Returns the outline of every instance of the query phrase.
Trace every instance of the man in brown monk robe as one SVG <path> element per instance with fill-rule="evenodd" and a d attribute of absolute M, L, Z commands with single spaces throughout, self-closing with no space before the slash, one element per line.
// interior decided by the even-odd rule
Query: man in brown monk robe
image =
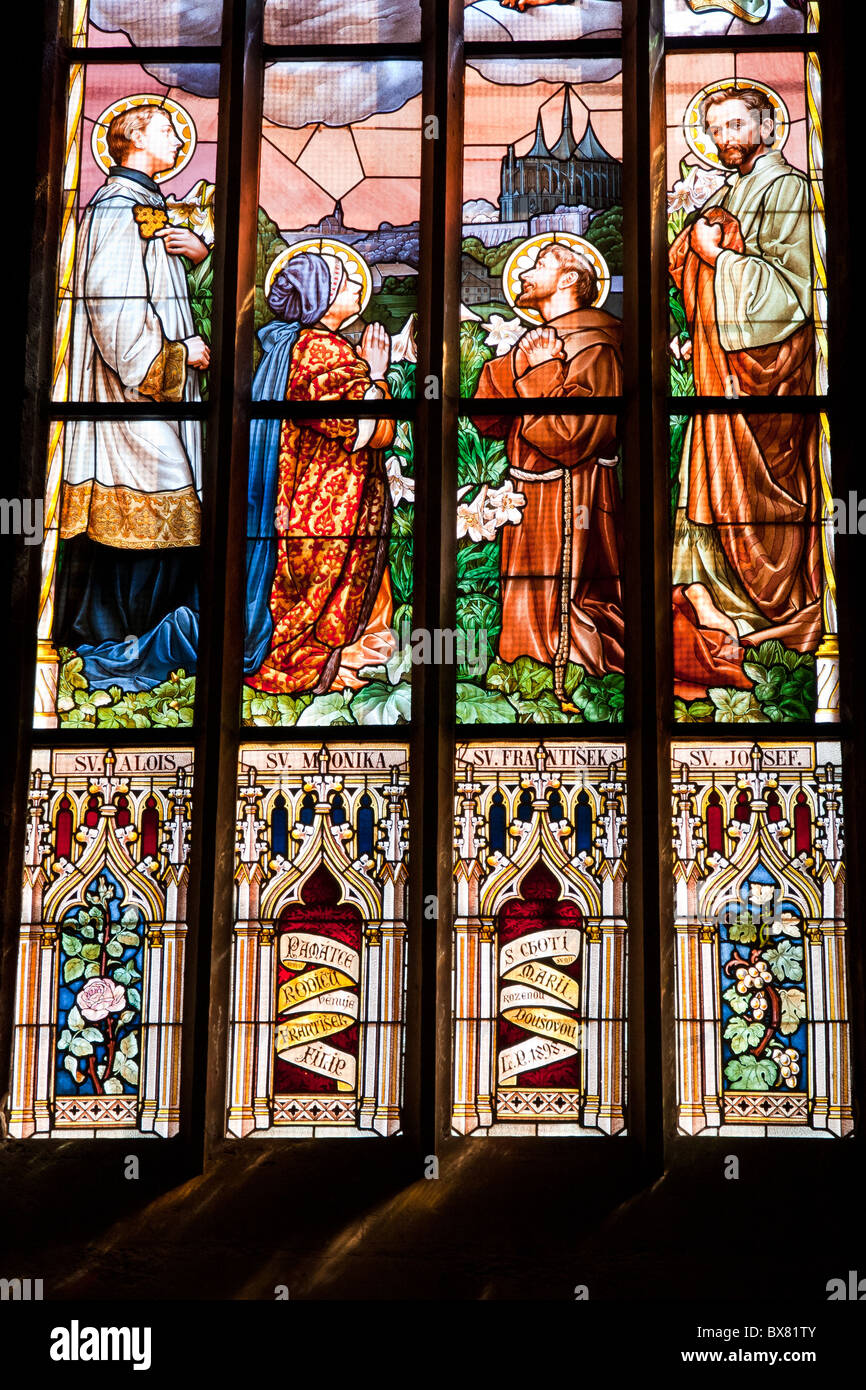
<path fill-rule="evenodd" d="M 620 580 L 621 506 L 615 470 L 617 448 L 615 415 L 529 414 L 475 419 L 481 433 L 506 439 L 511 482 L 525 496 L 520 523 L 505 527 L 502 536 L 502 626 L 498 657 L 510 663 L 523 654 L 553 667 L 556 695 L 563 701 L 566 662 L 580 663 L 591 675 L 623 671 L 623 623 Z M 621 322 L 593 305 L 599 285 L 590 260 L 562 243 L 543 246 L 533 267 L 522 274 L 517 306 L 538 311 L 544 326 L 527 331 L 508 354 L 485 364 L 475 396 L 491 399 L 571 397 L 578 412 L 580 398 L 619 395 L 622 383 Z"/>
<path fill-rule="evenodd" d="M 669 247 L 670 273 L 681 293 L 691 336 L 695 386 L 697 396 L 747 395 L 776 398 L 776 414 L 698 414 L 689 423 L 682 454 L 673 548 L 674 645 L 676 693 L 689 700 L 715 686 L 751 687 L 743 668 L 744 649 L 772 638 L 800 652 L 814 651 L 821 637 L 821 493 L 816 416 L 784 412 L 785 398 L 815 390 L 815 335 L 812 300 L 811 200 L 808 180 L 774 149 L 775 119 L 765 91 L 733 86 L 714 91 L 703 100 L 701 120 L 730 176 Z"/>

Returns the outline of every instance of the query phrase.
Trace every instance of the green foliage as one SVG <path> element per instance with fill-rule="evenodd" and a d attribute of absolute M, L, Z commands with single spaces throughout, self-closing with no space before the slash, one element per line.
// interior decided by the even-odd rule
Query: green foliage
<path fill-rule="evenodd" d="M 621 206 L 615 206 L 600 213 L 593 218 L 583 237 L 599 250 L 607 262 L 612 275 L 619 275 L 623 273 L 623 210 Z"/>
<path fill-rule="evenodd" d="M 690 417 L 683 415 L 671 416 L 669 425 L 670 435 L 670 477 L 671 499 L 671 526 L 673 527 L 679 496 L 679 473 L 686 434 Z"/>
<path fill-rule="evenodd" d="M 778 640 L 773 639 L 762 643 L 752 649 L 744 663 L 744 672 L 754 683 L 754 695 L 761 707 L 765 718 L 775 723 L 811 719 L 817 702 L 817 686 L 814 654 L 802 653 L 785 648 Z"/>
<path fill-rule="evenodd" d="M 475 684 L 458 681 L 456 689 L 456 710 L 457 722 L 461 724 L 497 724 L 517 722 L 515 709 L 507 699 L 497 693 L 483 690 Z"/>
<path fill-rule="evenodd" d="M 763 958 L 767 963 L 774 977 L 779 981 L 801 981 L 803 977 L 803 949 L 800 944 L 789 940 L 782 940 L 777 945 L 767 948 L 763 953 Z"/>
<path fill-rule="evenodd" d="M 765 1091 L 771 1089 L 778 1077 L 778 1067 L 770 1057 L 757 1058 L 749 1055 L 732 1058 L 725 1067 L 725 1075 L 730 1084 L 729 1089 L 745 1091 Z"/>
<path fill-rule="evenodd" d="M 264 282 L 269 268 L 275 258 L 285 249 L 287 244 L 283 239 L 276 224 L 260 206 L 257 217 L 256 268 L 254 324 L 257 330 L 273 318 L 264 296 Z M 256 338 L 254 344 L 254 366 L 257 367 L 261 356 L 261 349 Z"/>
<path fill-rule="evenodd" d="M 91 691 L 83 669 L 83 660 L 69 649 L 60 648 L 57 706 L 60 725 L 65 728 L 96 728 L 103 729 L 188 727 L 192 725 L 195 693 L 195 676 L 188 676 L 182 668 L 150 690 L 138 692 L 125 691 L 117 686 Z"/>
<path fill-rule="evenodd" d="M 806 998 L 804 990 L 794 987 L 780 991 L 781 1017 L 778 1027 L 778 1032 L 787 1036 L 796 1032 L 800 1023 L 806 1016 Z"/>
<path fill-rule="evenodd" d="M 457 457 L 458 488 L 469 487 L 475 490 L 486 484 L 492 487 L 498 486 L 505 476 L 509 465 L 504 440 L 487 437 L 481 434 L 473 422 L 463 416 L 458 422 Z"/>
<path fill-rule="evenodd" d="M 185 261 L 191 309 L 195 333 L 204 338 L 209 345 L 212 341 L 212 315 L 214 271 L 212 250 L 201 262 L 195 265 Z M 200 393 L 203 400 L 208 399 L 208 385 L 209 375 L 207 371 L 200 371 L 199 376 Z"/>
<path fill-rule="evenodd" d="M 723 1035 L 729 1042 L 733 1052 L 738 1055 L 744 1053 L 750 1048 L 756 1047 L 761 1041 L 766 1030 L 761 1022 L 755 1022 L 743 1017 L 734 1017 L 729 1019 Z"/>
<path fill-rule="evenodd" d="M 460 331 L 460 398 L 470 398 L 474 395 L 482 369 L 486 363 L 492 359 L 495 351 L 485 343 L 485 329 L 483 325 L 470 320 L 461 322 Z"/>
<path fill-rule="evenodd" d="M 517 246 L 521 243 L 522 238 L 514 238 L 494 246 L 488 247 L 477 237 L 469 236 L 462 241 L 462 253 L 474 260 L 485 268 L 490 276 L 497 279 L 501 278 L 508 259 Z"/>
<path fill-rule="evenodd" d="M 688 703 L 677 696 L 674 702 L 675 721 L 682 723 L 689 723 L 694 722 L 701 723 L 714 721 L 715 713 L 715 707 L 711 701 L 703 699 L 697 699 Z"/>
<path fill-rule="evenodd" d="M 392 399 L 406 399 L 413 398 L 415 394 L 416 364 L 405 361 L 391 363 L 386 372 L 386 379 Z"/>
<path fill-rule="evenodd" d="M 744 691 L 731 687 L 713 687 L 708 690 L 709 698 L 715 708 L 715 722 L 722 723 L 759 722 L 767 719 L 760 706 L 755 699 L 752 691 Z"/>

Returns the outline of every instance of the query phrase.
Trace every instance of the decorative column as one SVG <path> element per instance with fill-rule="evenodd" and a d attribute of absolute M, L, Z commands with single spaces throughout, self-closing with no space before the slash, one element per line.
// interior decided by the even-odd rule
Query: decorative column
<path fill-rule="evenodd" d="M 151 969 L 159 963 L 160 991 L 153 1009 L 155 1028 L 151 1035 L 155 1045 L 159 1039 L 153 1130 L 164 1137 L 176 1134 L 180 1123 L 181 1048 L 174 1045 L 181 1032 L 186 938 L 188 867 L 190 836 L 191 790 L 189 773 L 183 768 L 179 768 L 176 783 L 166 791 L 170 815 L 164 829 L 162 848 L 166 862 L 163 880 L 165 895 L 164 924 L 148 936 L 148 961 Z"/>
<path fill-rule="evenodd" d="M 237 918 L 233 936 L 230 1000 L 233 1015 L 230 1021 L 231 1048 L 229 1070 L 227 1130 L 241 1138 L 261 1124 L 254 1105 L 255 1094 L 261 1095 L 257 1061 L 263 1056 L 270 1063 L 273 1003 L 269 1002 L 263 1022 L 259 1022 L 259 997 L 256 986 L 259 979 L 259 902 L 264 873 L 262 860 L 268 849 L 264 838 L 265 822 L 259 816 L 261 792 L 256 783 L 256 768 L 249 766 L 246 781 L 239 789 L 241 807 L 237 830 L 238 867 L 236 872 Z M 272 957 L 273 932 L 271 928 L 270 943 L 261 943 L 264 949 L 270 944 Z M 271 982 L 269 1001 L 274 996 Z"/>
<path fill-rule="evenodd" d="M 824 920 L 818 929 L 808 932 L 810 965 L 814 968 L 814 980 L 810 977 L 810 1005 L 814 1008 L 813 1049 L 816 1055 L 816 1075 L 823 1078 L 825 1095 L 813 1099 L 817 1111 L 820 1100 L 822 1114 L 826 1115 L 826 1128 L 840 1136 L 853 1130 L 853 1099 L 844 908 L 844 839 L 839 772 L 831 763 L 815 771 L 822 808 L 816 839 L 821 858 L 819 872 L 822 887 Z M 823 1062 L 822 1071 L 817 1070 L 818 1061 Z"/>
<path fill-rule="evenodd" d="M 484 819 L 478 812 L 478 800 L 483 787 L 472 779 L 471 767 L 458 775 L 459 809 L 455 819 L 455 849 L 456 855 L 452 982 L 453 1040 L 453 1082 L 452 1125 L 457 1132 L 464 1135 L 492 1122 L 493 1066 L 492 1035 L 493 1031 L 492 982 L 484 977 L 490 973 L 490 961 L 493 954 L 492 923 L 482 924 L 479 915 L 479 891 L 482 878 L 480 851 L 487 839 L 483 831 Z M 482 961 L 482 935 L 485 939 L 486 971 Z M 485 1098 L 482 1115 L 478 1097 L 482 1091 Z"/>
<path fill-rule="evenodd" d="M 717 1078 L 707 1079 L 704 1068 L 705 1059 L 716 1057 L 718 1046 L 715 1028 L 717 979 L 716 928 L 701 921 L 698 906 L 699 887 L 702 876 L 698 855 L 703 846 L 700 817 L 694 813 L 697 785 L 689 779 L 688 769 L 684 763 L 672 790 L 676 812 L 673 819 L 675 916 L 676 946 L 678 1117 L 680 1128 L 693 1136 L 708 1126 L 720 1124 L 720 1109 Z"/>
<path fill-rule="evenodd" d="M 28 820 L 25 851 L 24 885 L 17 971 L 9 1129 L 12 1137 L 23 1138 L 50 1129 L 49 1095 L 53 1075 L 51 1057 L 53 1028 L 40 1023 L 40 1018 L 52 1018 L 55 981 L 57 932 L 43 929 L 43 895 L 47 880 L 46 864 L 50 853 L 50 826 L 46 815 L 52 778 L 40 769 L 35 769 L 31 775 L 28 797 Z"/>
<path fill-rule="evenodd" d="M 597 1059 L 592 1063 L 597 1082 L 594 1089 L 588 1083 L 584 1123 L 597 1125 L 606 1134 L 615 1134 L 625 1127 L 625 992 L 627 937 L 623 914 L 624 896 L 626 818 L 622 813 L 621 799 L 622 787 L 612 766 L 610 778 L 599 787 L 603 807 L 595 840 L 599 858 L 598 877 L 601 883 L 603 915 L 599 922 L 588 924 L 585 938 L 587 955 L 593 963 L 594 985 L 598 998 L 587 1002 L 594 1005 L 593 1016 L 598 1019 Z M 593 1101 L 591 1092 L 597 1093 L 597 1106 Z"/>
<path fill-rule="evenodd" d="M 369 1125 L 378 1133 L 386 1136 L 398 1132 L 401 1125 L 401 1101 L 404 1045 L 403 988 L 405 970 L 407 874 L 405 860 L 408 844 L 408 818 L 405 814 L 405 787 L 401 780 L 399 767 L 391 768 L 389 784 L 382 790 L 387 809 L 379 828 L 378 843 L 384 861 L 379 875 L 382 897 L 381 920 L 378 928 L 370 932 L 368 979 L 377 978 L 376 1003 L 367 1010 L 368 1016 L 376 1020 L 375 1025 L 365 1027 L 365 1065 L 369 1052 L 373 1053 L 375 1061 L 374 1095 L 375 1104 Z"/>

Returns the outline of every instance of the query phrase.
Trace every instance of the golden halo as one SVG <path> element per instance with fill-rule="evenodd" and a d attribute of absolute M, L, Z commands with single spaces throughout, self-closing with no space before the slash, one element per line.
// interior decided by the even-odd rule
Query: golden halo
<path fill-rule="evenodd" d="M 542 249 L 552 243 L 564 244 L 587 257 L 593 264 L 598 280 L 598 292 L 593 303 L 594 307 L 601 307 L 609 295 L 611 286 L 611 275 L 607 262 L 599 250 L 584 238 L 565 231 L 541 233 L 522 241 L 510 255 L 505 265 L 502 277 L 503 290 L 509 304 L 523 321 L 534 324 L 540 324 L 544 321 L 536 310 L 520 307 L 515 303 L 521 291 L 520 274 L 534 265 Z"/>
<path fill-rule="evenodd" d="M 312 252 L 339 260 L 350 277 L 362 282 L 362 291 L 359 313 L 363 312 L 369 302 L 372 291 L 372 273 L 366 260 L 347 243 L 327 237 L 319 237 L 296 243 L 288 247 L 276 257 L 268 269 L 264 283 L 264 295 L 267 300 L 274 279 L 281 269 L 297 254 Z"/>
<path fill-rule="evenodd" d="M 115 164 L 108 150 L 107 139 L 108 127 L 115 116 L 136 107 L 148 105 L 157 106 L 165 110 L 172 120 L 179 135 L 183 141 L 173 168 L 153 175 L 156 182 L 161 182 L 174 177 L 190 162 L 196 146 L 197 138 L 195 125 L 189 113 L 176 102 L 167 97 L 160 97 L 152 93 L 128 96 L 116 101 L 99 116 L 94 125 L 91 140 L 91 147 L 94 159 L 107 174 Z"/>
<path fill-rule="evenodd" d="M 751 87 L 764 93 L 773 109 L 775 122 L 775 138 L 771 149 L 782 150 L 790 132 L 790 116 L 783 100 L 776 91 L 758 80 L 737 78 L 724 79 L 708 84 L 693 97 L 686 110 L 683 120 L 683 132 L 688 146 L 701 162 L 710 167 L 731 172 L 720 160 L 715 144 L 700 124 L 700 108 L 705 97 L 722 89 Z"/>

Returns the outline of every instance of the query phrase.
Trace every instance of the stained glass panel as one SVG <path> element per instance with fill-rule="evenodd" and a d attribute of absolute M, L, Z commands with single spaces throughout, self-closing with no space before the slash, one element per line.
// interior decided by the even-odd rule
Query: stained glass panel
<path fill-rule="evenodd" d="M 457 723 L 547 723 L 622 722 L 624 705 L 624 624 L 622 606 L 622 468 L 615 416 L 531 414 L 462 418 L 458 427 L 457 674 Z M 619 355 L 596 341 L 571 359 L 570 371 L 576 381 L 591 383 L 594 374 L 619 382 Z M 484 367 L 477 395 L 505 395 L 503 385 L 511 371 L 511 355 L 501 355 Z"/>
<path fill-rule="evenodd" d="M 73 27 L 89 11 L 89 23 L 86 34 L 88 47 L 123 46 L 127 43 L 134 47 L 218 46 L 221 39 L 223 0 L 198 0 L 192 5 L 189 0 L 88 0 L 66 0 L 66 9 Z"/>
<path fill-rule="evenodd" d="M 413 426 L 408 420 L 255 420 L 251 432 L 247 557 L 245 672 L 242 723 L 253 726 L 399 724 L 410 719 L 412 667 L 431 658 L 412 625 L 414 493 Z"/>
<path fill-rule="evenodd" d="M 452 988 L 454 1070 L 452 1128 L 461 1135 L 611 1135 L 623 1132 L 625 1122 L 626 1050 L 625 1023 L 626 973 L 625 749 L 621 744 L 547 741 L 543 744 L 458 744 L 455 773 L 455 901 Z"/>
<path fill-rule="evenodd" d="M 810 33 L 817 28 L 819 5 L 812 0 L 665 0 L 665 30 L 668 37 L 722 35 L 738 37 L 764 33 L 803 33 L 808 24 Z"/>
<path fill-rule="evenodd" d="M 202 424 L 198 421 L 112 417 L 108 420 L 54 422 L 50 430 L 45 491 L 33 540 L 42 539 L 42 581 L 40 593 L 34 721 L 37 728 L 95 729 L 184 727 L 193 723 L 199 622 Z"/>
<path fill-rule="evenodd" d="M 575 334 L 590 348 L 601 343 L 618 351 L 622 308 L 622 129 L 620 60 L 530 60 L 470 59 L 466 69 L 461 292 L 461 395 L 475 394 L 480 366 L 496 356 L 510 353 L 513 387 L 498 394 L 552 395 L 586 393 L 560 368 Z M 599 377 L 593 388 L 596 394 L 618 394 L 621 383 Z"/>
<path fill-rule="evenodd" d="M 554 41 L 582 38 L 619 38 L 622 24 L 622 0 L 464 0 L 464 34 L 467 41 L 517 41 L 521 42 Z"/>
<path fill-rule="evenodd" d="M 32 757 L 16 996 L 9 1131 L 16 1137 L 111 1137 L 170 1136 L 179 1129 L 180 1060 L 193 754 L 191 748 L 128 748 L 36 751 Z"/>
<path fill-rule="evenodd" d="M 768 52 L 757 54 L 725 52 L 669 56 L 667 63 L 668 212 L 671 392 L 676 395 L 765 396 L 823 393 L 827 390 L 826 275 L 820 69 L 816 54 Z"/>
<path fill-rule="evenodd" d="M 679 1126 L 686 1134 L 751 1136 L 847 1135 L 853 1128 L 846 938 L 844 832 L 839 743 L 763 742 L 759 743 L 675 744 L 672 751 L 673 791 Z"/>
<path fill-rule="evenodd" d="M 250 746 L 240 752 L 236 881 L 236 921 L 233 941 L 227 1134 L 234 1136 L 319 1137 L 393 1135 L 402 1125 L 407 908 L 408 750 L 405 744 Z"/>
<path fill-rule="evenodd" d="M 65 135 L 69 156 L 64 164 L 57 289 L 58 301 L 52 388 L 53 400 L 107 404 L 198 403 L 207 393 L 212 291 L 218 68 L 209 65 L 143 66 L 95 64 L 70 69 Z M 154 456 L 150 472 L 162 491 L 176 490 L 190 463 L 176 450 Z M 113 447 L 89 436 L 84 424 L 81 450 L 92 455 L 100 471 L 108 472 L 127 447 L 120 436 Z"/>
<path fill-rule="evenodd" d="M 363 43 L 410 43 L 419 41 L 421 36 L 421 17 L 420 0 L 332 0 L 325 8 L 316 0 L 265 0 L 264 27 L 264 42 L 275 45 Z"/>
<path fill-rule="evenodd" d="M 421 114 L 421 64 L 394 59 L 386 62 L 320 63 L 276 63 L 266 68 L 259 192 L 256 321 L 258 333 L 253 399 L 279 399 L 290 389 L 293 399 L 353 399 L 414 394 L 416 289 L 419 260 L 419 221 Z M 285 361 L 291 352 L 294 375 L 287 388 Z"/>
<path fill-rule="evenodd" d="M 828 421 L 823 414 L 673 416 L 671 423 L 673 638 L 675 713 L 679 722 L 827 722 L 839 719 L 839 657 L 836 603 L 835 544 L 839 508 L 832 497 Z"/>

